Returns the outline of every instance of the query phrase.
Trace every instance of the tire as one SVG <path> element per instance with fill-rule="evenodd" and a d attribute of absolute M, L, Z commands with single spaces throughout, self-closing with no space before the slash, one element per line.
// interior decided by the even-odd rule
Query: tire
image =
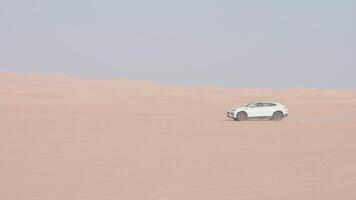
<path fill-rule="evenodd" d="M 281 111 L 277 111 L 273 113 L 273 115 L 272 120 L 282 120 L 283 118 L 283 113 Z"/>
<path fill-rule="evenodd" d="M 247 119 L 247 113 L 242 111 L 243 112 L 238 112 L 236 115 L 236 116 L 235 120 L 240 121 L 248 120 Z"/>

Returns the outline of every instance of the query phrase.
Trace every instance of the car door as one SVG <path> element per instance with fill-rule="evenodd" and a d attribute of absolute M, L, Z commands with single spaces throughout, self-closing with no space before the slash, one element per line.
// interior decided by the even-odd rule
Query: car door
<path fill-rule="evenodd" d="M 273 116 L 274 111 L 275 112 L 277 105 L 273 103 L 266 103 L 266 105 L 265 116 L 269 116 L 267 117 Z"/>
<path fill-rule="evenodd" d="M 260 110 L 264 108 L 262 106 L 264 105 L 261 103 L 255 103 L 251 105 L 247 108 L 248 117 L 260 117 L 261 115 L 261 111 L 263 110 Z"/>

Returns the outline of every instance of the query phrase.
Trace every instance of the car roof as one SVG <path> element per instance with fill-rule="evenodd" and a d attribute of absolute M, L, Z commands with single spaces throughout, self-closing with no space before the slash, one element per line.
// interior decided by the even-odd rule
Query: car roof
<path fill-rule="evenodd" d="M 280 103 L 271 101 L 255 101 L 252 103 L 271 103 L 279 105 L 282 105 Z"/>

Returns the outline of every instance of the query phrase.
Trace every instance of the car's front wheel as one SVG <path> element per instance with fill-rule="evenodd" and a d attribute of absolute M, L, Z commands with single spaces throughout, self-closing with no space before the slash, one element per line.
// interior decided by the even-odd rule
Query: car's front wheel
<path fill-rule="evenodd" d="M 279 120 L 283 119 L 283 113 L 281 111 L 277 111 L 273 113 L 273 115 L 272 119 L 275 120 Z"/>
<path fill-rule="evenodd" d="M 247 119 L 247 113 L 245 112 L 239 112 L 236 114 L 236 118 L 234 118 L 238 121 L 243 121 Z"/>

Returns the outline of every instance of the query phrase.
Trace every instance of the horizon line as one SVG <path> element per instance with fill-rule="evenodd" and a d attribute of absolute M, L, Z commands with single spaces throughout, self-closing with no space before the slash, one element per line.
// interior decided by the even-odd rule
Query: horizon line
<path fill-rule="evenodd" d="M 349 91 L 352 90 L 356 90 L 356 87 L 352 87 L 348 88 L 343 87 L 337 88 L 339 87 L 237 87 L 231 86 L 215 85 L 197 84 L 195 85 L 183 84 L 163 83 L 158 81 L 150 80 L 133 79 L 124 77 L 108 78 L 93 78 L 77 76 L 73 74 L 63 73 L 56 73 L 34 72 L 27 72 L 5 71 L 0 71 L 0 75 L 3 74 L 23 76 L 38 76 L 43 77 L 66 78 L 74 80 L 83 81 L 120 81 L 142 82 L 146 83 L 150 83 L 156 85 L 165 86 L 178 87 L 187 88 L 185 87 L 196 88 L 205 88 L 228 89 L 248 89 L 271 90 L 297 90 L 301 89 L 312 90 L 345 90 Z"/>

